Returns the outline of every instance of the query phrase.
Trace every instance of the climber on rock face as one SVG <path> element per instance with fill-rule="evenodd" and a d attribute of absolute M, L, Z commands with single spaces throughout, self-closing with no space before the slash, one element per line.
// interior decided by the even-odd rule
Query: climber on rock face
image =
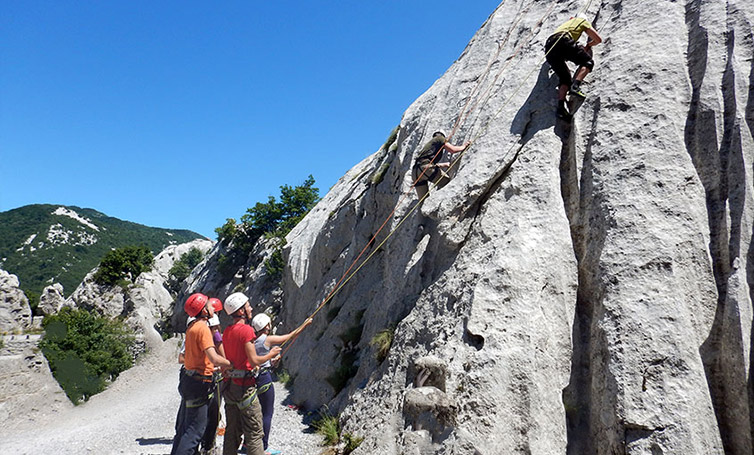
<path fill-rule="evenodd" d="M 470 145 L 469 141 L 460 146 L 449 144 L 445 135 L 442 131 L 437 131 L 433 135 L 431 140 L 425 144 L 415 161 L 412 171 L 413 180 L 415 181 L 415 189 L 420 200 L 428 193 L 428 185 L 430 181 L 439 185 L 447 184 L 449 177 L 443 170 L 450 167 L 450 162 L 439 162 L 442 157 L 440 151 L 442 149 L 447 150 L 451 156 L 464 150 Z"/>
<path fill-rule="evenodd" d="M 584 99 L 585 95 L 580 86 L 584 78 L 594 67 L 591 47 L 602 42 L 602 38 L 581 13 L 577 17 L 573 17 L 558 27 L 555 31 L 547 40 L 545 45 L 546 59 L 559 79 L 557 116 L 564 119 L 570 119 L 571 114 L 566 107 L 566 94 Z M 573 80 L 566 61 L 577 63 L 579 67 Z M 584 31 L 588 35 L 588 40 L 585 46 L 578 45 L 578 41 Z"/>

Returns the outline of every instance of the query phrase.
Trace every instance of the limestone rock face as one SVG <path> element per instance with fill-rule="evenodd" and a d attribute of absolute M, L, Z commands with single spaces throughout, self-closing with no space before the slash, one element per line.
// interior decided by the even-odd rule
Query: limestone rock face
<path fill-rule="evenodd" d="M 40 297 L 38 308 L 42 315 L 49 315 L 57 313 L 65 304 L 65 298 L 63 294 L 64 289 L 62 285 L 58 283 L 53 283 L 55 284 L 45 287 Z"/>
<path fill-rule="evenodd" d="M 324 404 L 340 415 L 344 430 L 367 438 L 355 453 L 512 454 L 751 454 L 754 404 L 751 375 L 754 202 L 754 33 L 754 2 L 738 0 L 682 3 L 590 2 L 586 13 L 605 40 L 594 48 L 596 65 L 584 88 L 589 95 L 569 126 L 555 120 L 557 79 L 544 61 L 543 45 L 548 36 L 584 4 L 522 1 L 504 2 L 490 16 L 453 66 L 404 112 L 397 138 L 353 167 L 287 237 L 280 317 L 291 330 L 322 305 L 313 322 L 287 350 L 283 361 L 295 379 L 293 400 L 314 408 Z M 447 130 L 453 144 L 474 141 L 449 171 L 453 179 L 418 205 L 410 173 L 417 152 L 437 129 Z M 422 358 L 441 359 L 444 390 L 423 383 Z M 373 336 L 386 332 L 394 334 L 387 358 L 378 362 Z M 452 411 L 453 419 L 439 420 L 425 400 Z M 251 301 L 270 299 L 270 289 L 256 289 Z M 428 428 L 413 428 L 421 420 Z"/>
<path fill-rule="evenodd" d="M 6 333 L 19 332 L 32 327 L 32 315 L 28 300 L 23 292 L 19 287 L 19 282 L 16 276 L 0 269 L 0 333 Z"/>

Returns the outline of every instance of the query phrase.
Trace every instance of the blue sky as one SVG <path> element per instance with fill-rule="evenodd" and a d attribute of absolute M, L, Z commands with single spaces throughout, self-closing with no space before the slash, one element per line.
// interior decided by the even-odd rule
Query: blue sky
<path fill-rule="evenodd" d="M 214 229 L 230 218 L 240 218 L 247 208 L 278 193 L 281 184 L 299 185 L 311 173 L 323 195 L 349 169 L 380 146 L 410 104 L 446 71 L 497 5 L 498 0 L 449 1 L 235 1 L 213 2 L 183 1 L 26 1 L 4 2 L 0 28 L 0 212 L 32 203 L 66 204 L 96 209 L 108 215 L 151 226 L 189 229 L 214 239 Z"/>

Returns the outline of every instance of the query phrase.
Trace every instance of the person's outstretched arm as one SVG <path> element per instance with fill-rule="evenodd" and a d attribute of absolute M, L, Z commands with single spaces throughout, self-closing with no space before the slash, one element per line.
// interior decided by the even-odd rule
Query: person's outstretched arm
<path fill-rule="evenodd" d="M 602 38 L 600 36 L 597 32 L 597 31 L 592 28 L 589 28 L 584 31 L 586 32 L 589 39 L 587 42 L 586 47 L 591 47 L 601 43 L 602 42 Z"/>
<path fill-rule="evenodd" d="M 287 341 L 292 337 L 296 335 L 302 331 L 306 327 L 312 323 L 312 318 L 308 318 L 300 327 L 293 331 L 287 334 L 283 335 L 268 335 L 265 340 L 265 346 L 268 348 L 275 345 L 279 345 Z"/>
<path fill-rule="evenodd" d="M 258 366 L 269 360 L 273 359 L 276 356 L 281 352 L 281 348 L 276 346 L 272 348 L 268 354 L 263 356 L 257 356 L 256 349 L 251 341 L 248 342 L 246 342 L 244 346 L 247 358 L 252 366 Z"/>
<path fill-rule="evenodd" d="M 445 143 L 444 147 L 449 153 L 454 154 L 460 152 L 466 149 L 470 144 L 469 140 L 467 142 L 460 146 L 453 145 L 449 143 Z"/>

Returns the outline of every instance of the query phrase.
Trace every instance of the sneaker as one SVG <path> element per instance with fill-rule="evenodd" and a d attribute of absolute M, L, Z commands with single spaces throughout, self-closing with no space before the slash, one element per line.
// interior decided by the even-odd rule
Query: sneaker
<path fill-rule="evenodd" d="M 282 452 L 278 450 L 268 449 L 270 450 L 265 451 L 265 455 L 281 455 L 282 453 Z"/>
<path fill-rule="evenodd" d="M 581 90 L 580 84 L 578 84 L 574 82 L 571 87 L 570 86 L 569 92 L 572 96 L 576 96 L 582 98 L 586 98 L 586 94 Z"/>

